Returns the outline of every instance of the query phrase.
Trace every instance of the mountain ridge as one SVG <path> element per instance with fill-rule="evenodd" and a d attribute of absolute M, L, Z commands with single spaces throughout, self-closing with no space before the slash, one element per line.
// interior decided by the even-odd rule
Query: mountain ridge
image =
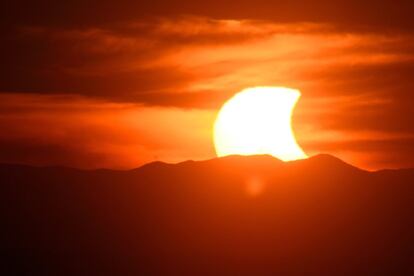
<path fill-rule="evenodd" d="M 333 164 L 337 167 L 342 165 L 362 171 L 371 173 L 387 171 L 407 171 L 414 170 L 414 168 L 384 168 L 372 171 L 369 171 L 346 162 L 332 155 L 323 153 L 321 154 L 314 155 L 307 158 L 289 161 L 285 162 L 270 155 L 231 155 L 222 157 L 218 157 L 204 160 L 187 160 L 176 163 L 171 163 L 158 160 L 147 163 L 135 168 L 129 169 L 115 169 L 107 168 L 85 169 L 67 166 L 54 165 L 52 166 L 46 165 L 38 166 L 26 164 L 12 163 L 0 163 L 0 168 L 11 168 L 42 169 L 73 170 L 89 172 L 98 171 L 127 172 L 137 171 L 144 168 L 150 167 L 179 166 L 190 164 L 198 164 L 218 162 L 234 161 L 242 159 L 248 160 L 267 159 L 279 165 L 295 165 L 301 163 L 313 163 L 318 162 L 326 164 Z"/>
<path fill-rule="evenodd" d="M 414 214 L 414 170 L 370 172 L 360 170 L 334 157 L 323 155 L 286 163 L 269 156 L 231 156 L 203 161 L 190 161 L 173 164 L 157 162 L 130 171 L 102 170 L 79 170 L 75 169 L 0 165 L 0 245 L 0 256 L 6 263 L 4 275 L 244 275 L 317 275 L 321 276 L 342 275 L 388 275 L 413 275 L 414 225 L 412 221 Z"/>

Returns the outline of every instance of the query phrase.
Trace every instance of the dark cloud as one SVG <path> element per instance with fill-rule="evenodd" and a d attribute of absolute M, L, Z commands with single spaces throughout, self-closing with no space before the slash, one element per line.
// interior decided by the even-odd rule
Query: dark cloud
<path fill-rule="evenodd" d="M 13 25 L 20 23 L 27 25 L 79 26 L 102 25 L 116 21 L 128 21 L 156 16 L 174 16 L 181 14 L 190 14 L 215 18 L 256 19 L 275 20 L 279 22 L 302 22 L 306 21 L 321 22 L 332 22 L 349 26 L 361 25 L 376 28 L 413 29 L 414 21 L 412 16 L 413 2 L 408 0 L 388 1 L 375 1 L 339 0 L 335 1 L 323 0 L 295 0 L 287 1 L 259 0 L 255 1 L 241 0 L 236 2 L 228 0 L 215 1 L 199 1 L 177 0 L 167 1 L 163 0 L 141 1 L 126 0 L 122 1 L 103 0 L 99 1 L 95 0 L 84 1 L 76 0 L 64 3 L 49 0 L 31 1 L 16 0 L 18 1 L 3 1 L 0 11 L 3 25 Z"/>
<path fill-rule="evenodd" d="M 376 89 L 405 82 L 412 74 L 411 50 L 414 46 L 412 35 L 401 35 L 354 33 L 343 33 L 332 25 L 304 24 L 283 25 L 268 21 L 217 20 L 201 17 L 188 16 L 176 18 L 117 23 L 104 27 L 75 27 L 21 26 L 14 33 L 4 36 L 5 43 L 0 45 L 0 55 L 4 64 L 0 70 L 0 92 L 11 93 L 77 94 L 119 101 L 141 102 L 145 104 L 190 106 L 192 102 L 183 102 L 184 98 L 192 99 L 194 89 L 189 88 L 195 83 L 232 74 L 241 68 L 255 67 L 264 63 L 273 63 L 275 68 L 297 61 L 296 68 L 292 67 L 287 73 L 245 84 L 254 85 L 289 83 L 306 91 L 326 89 L 331 94 L 344 94 Z M 284 53 L 290 49 L 283 50 L 283 36 L 301 36 L 308 40 L 316 50 L 324 44 L 323 38 L 326 34 L 326 40 L 343 38 L 356 37 L 347 44 L 323 51 L 308 62 L 307 69 L 301 64 L 315 54 L 307 48 L 298 48 L 294 54 Z M 259 45 L 258 52 L 274 47 L 274 53 L 281 52 L 284 56 L 271 57 L 271 52 L 265 52 L 270 57 L 248 57 L 245 52 L 237 56 L 238 48 L 245 47 L 245 51 L 256 44 L 280 36 L 280 42 Z M 234 47 L 234 53 L 214 59 L 217 48 Z M 211 103 L 194 102 L 193 107 L 208 107 L 224 97 L 214 93 Z M 392 58 L 397 55 L 395 60 L 383 62 L 379 60 L 364 65 L 364 58 Z M 298 80 L 316 83 L 315 87 L 298 85 Z M 327 60 L 334 64 L 337 57 L 339 64 L 319 65 L 318 61 Z M 164 101 L 177 92 L 177 101 Z M 191 53 L 204 50 L 203 54 L 192 58 Z M 302 43 L 291 38 L 292 47 Z M 180 60 L 173 60 L 175 53 L 181 54 Z M 233 81 L 235 89 L 243 88 L 242 84 L 238 85 Z M 226 87 L 215 87 L 219 91 L 225 91 Z M 348 58 L 342 66 L 340 58 Z M 228 90 L 226 97 L 237 90 Z M 312 39 L 320 39 L 315 44 Z M 201 91 L 214 89 L 195 89 Z M 404 87 L 399 91 L 408 91 Z M 201 95 L 196 97 L 209 99 Z"/>
<path fill-rule="evenodd" d="M 156 103 L 157 96 L 164 92 L 168 93 L 185 90 L 185 86 L 201 74 L 181 67 L 177 65 L 165 64 L 158 60 L 165 55 L 171 54 L 183 47 L 236 44 L 272 34 L 276 30 L 253 25 L 249 23 L 213 20 L 205 18 L 186 17 L 175 20 L 154 20 L 147 22 L 116 24 L 107 28 L 64 29 L 32 26 L 21 27 L 14 33 L 7 35 L 4 43 L 0 45 L 0 55 L 4 65 L 0 70 L 0 92 L 55 94 L 77 94 L 114 100 L 139 102 L 143 99 L 149 99 L 148 103 L 162 104 L 163 99 Z M 154 100 L 147 97 L 150 92 L 154 92 Z"/>
<path fill-rule="evenodd" d="M 8 140 L 0 139 L 0 162 L 2 163 L 33 164 L 43 166 L 52 166 L 56 165 L 73 167 L 90 168 L 96 168 L 97 159 L 102 164 L 113 158 L 113 155 L 107 154 L 100 152 L 94 152 L 87 148 L 83 147 L 78 144 L 66 144 L 54 143 L 50 141 L 45 142 L 33 140 L 31 137 L 26 139 L 20 139 Z"/>

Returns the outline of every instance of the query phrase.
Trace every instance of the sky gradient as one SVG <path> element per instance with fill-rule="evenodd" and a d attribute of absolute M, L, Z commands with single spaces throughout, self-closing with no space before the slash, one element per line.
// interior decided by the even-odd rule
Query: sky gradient
<path fill-rule="evenodd" d="M 84 168 L 132 168 L 154 160 L 177 162 L 189 159 L 207 159 L 215 156 L 212 138 L 213 123 L 220 106 L 235 93 L 247 87 L 262 86 L 283 86 L 298 89 L 303 93 L 293 116 L 293 126 L 298 142 L 307 154 L 330 153 L 348 162 L 367 169 L 414 167 L 413 81 L 414 69 L 414 5 L 407 1 L 380 2 L 364 1 L 267 1 L 238 1 L 237 5 L 219 1 L 200 3 L 181 1 L 128 1 L 121 3 L 110 1 L 76 1 L 66 4 L 42 0 L 34 4 L 22 1 L 1 4 L 1 23 L 2 41 L 0 48 L 0 162 L 39 165 L 60 165 Z"/>

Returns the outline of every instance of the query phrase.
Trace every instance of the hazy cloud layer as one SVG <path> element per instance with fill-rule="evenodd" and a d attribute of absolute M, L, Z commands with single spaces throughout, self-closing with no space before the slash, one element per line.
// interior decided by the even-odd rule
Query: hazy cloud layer
<path fill-rule="evenodd" d="M 130 167 L 156 158 L 174 161 L 182 159 L 212 157 L 211 128 L 215 114 L 224 101 L 236 92 L 246 87 L 265 85 L 287 86 L 301 89 L 302 95 L 294 116 L 294 127 L 299 141 L 308 153 L 329 152 L 366 167 L 399 166 L 413 166 L 414 136 L 412 103 L 414 99 L 412 77 L 414 73 L 414 34 L 411 20 L 404 16 L 406 2 L 401 4 L 397 11 L 392 4 L 382 3 L 373 4 L 344 1 L 334 6 L 323 1 L 308 3 L 301 1 L 301 8 L 312 7 L 309 12 L 295 11 L 293 3 L 276 5 L 266 1 L 258 1 L 255 15 L 248 16 L 248 4 L 242 0 L 237 13 L 227 6 L 221 14 L 212 2 L 206 10 L 202 4 L 166 4 L 162 7 L 142 3 L 142 17 L 139 12 L 134 16 L 126 10 L 110 13 L 105 1 L 99 5 L 100 12 L 90 18 L 76 1 L 66 9 L 78 11 L 59 17 L 61 7 L 48 2 L 51 15 L 44 19 L 37 12 L 24 18 L 3 16 L 3 42 L 0 46 L 2 65 L 0 69 L 0 127 L 10 131 L 0 134 L 0 161 L 39 164 L 60 164 L 84 167 Z M 169 126 L 174 115 L 183 120 L 173 128 Z M 180 8 L 199 12 L 172 12 Z M 134 121 L 145 122 L 137 131 Z M 380 8 L 388 11 L 386 16 L 375 11 Z M 189 16 L 177 16 L 177 14 L 198 14 Z"/>
<path fill-rule="evenodd" d="M 0 128 L 5 131 L 0 132 L 0 162 L 22 163 L 38 165 L 60 165 L 87 168 L 132 168 L 154 160 L 162 160 L 168 162 L 178 162 L 189 159 L 205 159 L 214 155 L 214 150 L 210 140 L 211 132 L 211 123 L 214 119 L 214 112 L 202 110 L 183 110 L 175 108 L 160 108 L 131 104 L 110 103 L 101 101 L 94 101 L 81 97 L 20 94 L 2 94 L 0 98 Z"/>

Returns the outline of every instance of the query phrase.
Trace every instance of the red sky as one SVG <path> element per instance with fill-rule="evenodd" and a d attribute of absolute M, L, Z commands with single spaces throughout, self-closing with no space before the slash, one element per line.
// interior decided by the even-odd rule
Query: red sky
<path fill-rule="evenodd" d="M 154 160 L 176 162 L 188 159 L 203 159 L 215 157 L 212 139 L 212 125 L 218 110 L 224 101 L 243 88 L 261 85 L 285 86 L 300 89 L 302 94 L 293 118 L 294 128 L 299 143 L 308 154 L 329 153 L 361 167 L 371 169 L 402 167 L 414 167 L 413 81 L 414 71 L 414 6 L 408 1 L 378 2 L 362 1 L 239 1 L 235 4 L 215 1 L 154 1 L 136 1 L 74 1 L 67 4 L 40 0 L 36 5 L 22 1 L 1 4 L 1 21 L 2 43 L 0 47 L 0 162 L 21 163 L 36 165 L 61 165 L 85 168 L 132 168 Z"/>

